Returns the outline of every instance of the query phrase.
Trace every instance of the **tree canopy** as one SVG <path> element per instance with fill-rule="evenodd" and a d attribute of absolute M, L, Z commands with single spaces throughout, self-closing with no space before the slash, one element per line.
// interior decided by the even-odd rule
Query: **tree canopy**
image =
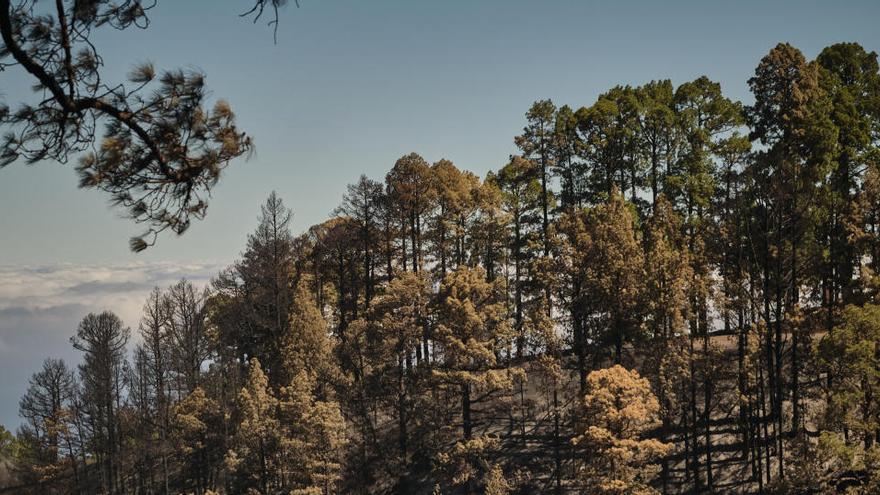
<path fill-rule="evenodd" d="M 389 165 L 384 178 L 354 177 L 330 218 L 299 233 L 291 232 L 292 213 L 276 192 L 269 195 L 238 259 L 203 288 L 185 280 L 147 295 L 136 338 L 111 311 L 85 315 L 70 341 L 83 358 L 77 367 L 51 358 L 33 375 L 19 404 L 23 423 L 13 439 L 0 431 L 0 456 L 11 457 L 21 493 L 446 493 L 450 494 L 583 493 L 587 494 L 714 493 L 876 493 L 880 482 L 880 278 L 880 72 L 875 54 L 854 43 L 832 44 L 813 60 L 784 42 L 768 50 L 748 82 L 755 99 L 749 106 L 726 97 L 720 85 L 705 76 L 676 84 L 668 80 L 615 86 L 579 108 L 542 99 L 527 109 L 515 142 L 520 153 L 501 160 L 482 178 L 441 157 L 433 162 L 409 152 Z M 95 95 L 70 93 L 59 28 L 28 10 L 9 10 L 28 56 L 61 85 L 58 100 L 47 84 L 45 105 L 9 115 L 50 120 L 49 127 L 65 134 L 30 134 L 37 154 L 70 151 L 56 136 L 80 142 L 89 113 L 63 106 Z M 132 3 L 60 3 L 73 26 L 134 25 L 144 19 Z M 107 132 L 127 141 L 114 171 L 122 174 L 137 153 L 161 174 L 161 166 L 146 142 L 121 123 Z M 283 4 L 266 2 L 250 15 Z M 186 153 L 168 164 L 175 171 Z"/>

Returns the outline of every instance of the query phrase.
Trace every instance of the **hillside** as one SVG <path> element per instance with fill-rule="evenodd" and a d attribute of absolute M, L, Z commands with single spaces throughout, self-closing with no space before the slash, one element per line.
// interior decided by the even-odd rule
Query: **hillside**
<path fill-rule="evenodd" d="M 810 58 L 789 43 L 778 43 L 759 60 L 748 82 L 751 104 L 735 100 L 707 75 L 676 84 L 669 79 L 612 86 L 584 106 L 558 105 L 549 99 L 534 101 L 503 165 L 480 176 L 442 158 L 431 163 L 416 152 L 401 155 L 378 180 L 362 174 L 349 184 L 329 218 L 294 233 L 293 212 L 276 191 L 268 195 L 238 257 L 202 284 L 175 272 L 171 286 L 146 276 L 143 307 L 135 323 L 96 303 L 67 306 L 83 313 L 68 332 L 75 363 L 47 355 L 18 402 L 22 427 L 3 439 L 3 451 L 15 452 L 16 493 L 258 495 L 402 494 L 515 495 L 538 493 L 603 495 L 880 493 L 880 108 L 879 56 L 856 43 L 834 43 Z M 109 112 L 105 138 L 77 169 L 84 186 L 103 188 L 147 230 L 130 242 L 133 251 L 145 251 L 165 231 L 182 234 L 207 208 L 199 189 L 216 183 L 224 163 L 247 152 L 253 141 L 236 128 L 228 105 L 201 108 L 202 77 L 182 72 L 163 75 L 151 99 L 112 88 L 112 98 L 71 100 L 60 86 L 40 87 L 64 103 L 58 111 L 0 112 L 18 123 L 46 116 L 21 138 L 7 137 L 7 143 L 37 162 L 51 150 L 24 149 L 26 141 L 78 139 L 97 124 L 81 124 L 87 110 Z M 40 80 L 76 76 L 64 30 L 24 3 L 14 16 L 26 24 L 30 52 L 8 49 L 17 58 L 62 56 Z M 73 4 L 78 22 L 124 27 L 146 17 L 140 2 Z M 128 77 L 145 88 L 156 73 L 144 64 Z M 0 29 L 11 39 L 10 6 L 0 0 Z M 99 62 L 84 55 L 81 71 L 90 78 Z M 137 104 L 139 111 L 117 110 L 115 105 Z"/>

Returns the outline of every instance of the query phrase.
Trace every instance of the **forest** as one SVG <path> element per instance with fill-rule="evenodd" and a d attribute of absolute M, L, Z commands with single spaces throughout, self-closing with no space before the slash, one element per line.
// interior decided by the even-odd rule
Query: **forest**
<path fill-rule="evenodd" d="M 84 315 L 69 340 L 82 359 L 72 364 L 49 356 L 19 402 L 22 424 L 15 433 L 0 429 L 0 462 L 13 474 L 3 493 L 95 494 L 477 494 L 880 493 L 880 111 L 878 55 L 855 43 L 833 44 L 809 61 L 796 47 L 780 42 L 759 61 L 748 82 L 754 100 L 749 105 L 726 97 L 719 83 L 703 77 L 676 85 L 668 79 L 614 87 L 580 107 L 539 100 L 526 110 L 515 156 L 482 178 L 443 158 L 431 164 L 415 152 L 400 157 L 383 178 L 355 177 L 329 219 L 300 233 L 291 232 L 292 212 L 275 192 L 268 196 L 238 258 L 203 288 L 187 280 L 152 290 L 135 328 L 128 328 L 111 310 Z M 83 180 L 110 180 L 104 172 L 115 170 L 112 153 L 104 149 L 97 165 L 84 163 Z M 229 155 L 243 153 L 239 140 Z"/>

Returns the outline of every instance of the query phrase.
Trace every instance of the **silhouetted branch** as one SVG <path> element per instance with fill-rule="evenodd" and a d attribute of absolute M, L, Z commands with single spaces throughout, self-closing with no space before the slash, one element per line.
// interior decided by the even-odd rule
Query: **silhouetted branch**
<path fill-rule="evenodd" d="M 253 16 L 253 22 L 256 23 L 262 16 L 267 8 L 271 8 L 273 16 L 273 19 L 268 22 L 268 26 L 273 26 L 273 37 L 275 42 L 277 43 L 277 32 L 279 21 L 279 8 L 287 4 L 289 0 L 256 0 L 254 6 L 249 10 L 239 15 L 242 17 L 246 17 Z M 299 0 L 294 0 L 296 7 L 299 8 Z"/>
<path fill-rule="evenodd" d="M 130 243 L 136 252 L 154 243 L 158 232 L 170 229 L 179 234 L 186 230 L 192 217 L 203 218 L 207 207 L 206 199 L 228 161 L 250 151 L 251 139 L 235 127 L 234 115 L 226 102 L 217 102 L 211 110 L 204 108 L 206 93 L 203 74 L 192 71 L 169 71 L 158 76 L 150 63 L 138 66 L 129 74 L 129 83 L 106 84 L 100 76 L 102 60 L 90 38 L 92 29 L 106 25 L 119 30 L 132 26 L 145 29 L 150 23 L 146 12 L 156 4 L 130 0 L 115 5 L 108 0 L 55 1 L 54 17 L 35 11 L 35 0 L 24 0 L 13 6 L 11 0 L 0 0 L 0 34 L 4 43 L 0 51 L 0 69 L 17 64 L 38 81 L 35 90 L 42 94 L 38 104 L 23 104 L 15 110 L 0 105 L 0 124 L 9 128 L 0 146 L 0 168 L 22 158 L 29 164 L 51 159 L 65 164 L 70 154 L 79 155 L 80 186 L 110 192 L 112 204 L 123 207 L 135 222 L 148 224 L 147 232 Z M 99 120 L 105 129 L 99 143 L 95 135 Z"/>

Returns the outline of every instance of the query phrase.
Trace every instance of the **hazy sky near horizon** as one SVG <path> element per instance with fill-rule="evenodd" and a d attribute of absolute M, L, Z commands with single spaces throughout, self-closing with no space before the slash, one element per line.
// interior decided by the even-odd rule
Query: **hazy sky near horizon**
<path fill-rule="evenodd" d="M 107 197 L 98 191 L 78 190 L 72 167 L 54 163 L 14 164 L 0 170 L 0 287 L 0 350 L 0 424 L 16 425 L 17 400 L 45 356 L 71 357 L 67 340 L 85 312 L 116 308 L 134 328 L 140 303 L 152 284 L 166 285 L 183 274 L 204 282 L 213 271 L 236 257 L 256 222 L 260 203 L 275 189 L 293 211 L 295 232 L 328 218 L 347 185 L 362 173 L 380 180 L 398 157 L 415 150 L 431 162 L 444 158 L 481 175 L 502 165 L 515 148 L 512 140 L 524 124 L 524 113 L 533 101 L 545 98 L 575 107 L 591 104 L 600 93 L 617 84 L 637 84 L 668 77 L 676 85 L 703 75 L 720 82 L 727 96 L 749 102 L 747 82 L 760 58 L 779 42 L 790 42 L 812 59 L 825 45 L 854 40 L 870 50 L 880 50 L 880 2 L 756 1 L 615 2 L 508 0 L 501 1 L 303 0 L 282 10 L 276 45 L 264 20 L 255 25 L 237 15 L 247 9 L 248 0 L 165 0 L 152 11 L 150 29 L 98 33 L 96 40 L 106 62 L 105 77 L 124 74 L 138 62 L 151 61 L 160 70 L 184 66 L 204 71 L 213 97 L 227 99 L 237 114 L 240 127 L 255 138 L 256 155 L 231 164 L 214 193 L 206 220 L 197 223 L 181 238 L 162 236 L 158 245 L 140 254 L 129 253 L 126 240 L 140 230 L 107 206 Z M 31 80 L 16 67 L 0 73 L 0 98 L 9 104 L 32 99 Z"/>

